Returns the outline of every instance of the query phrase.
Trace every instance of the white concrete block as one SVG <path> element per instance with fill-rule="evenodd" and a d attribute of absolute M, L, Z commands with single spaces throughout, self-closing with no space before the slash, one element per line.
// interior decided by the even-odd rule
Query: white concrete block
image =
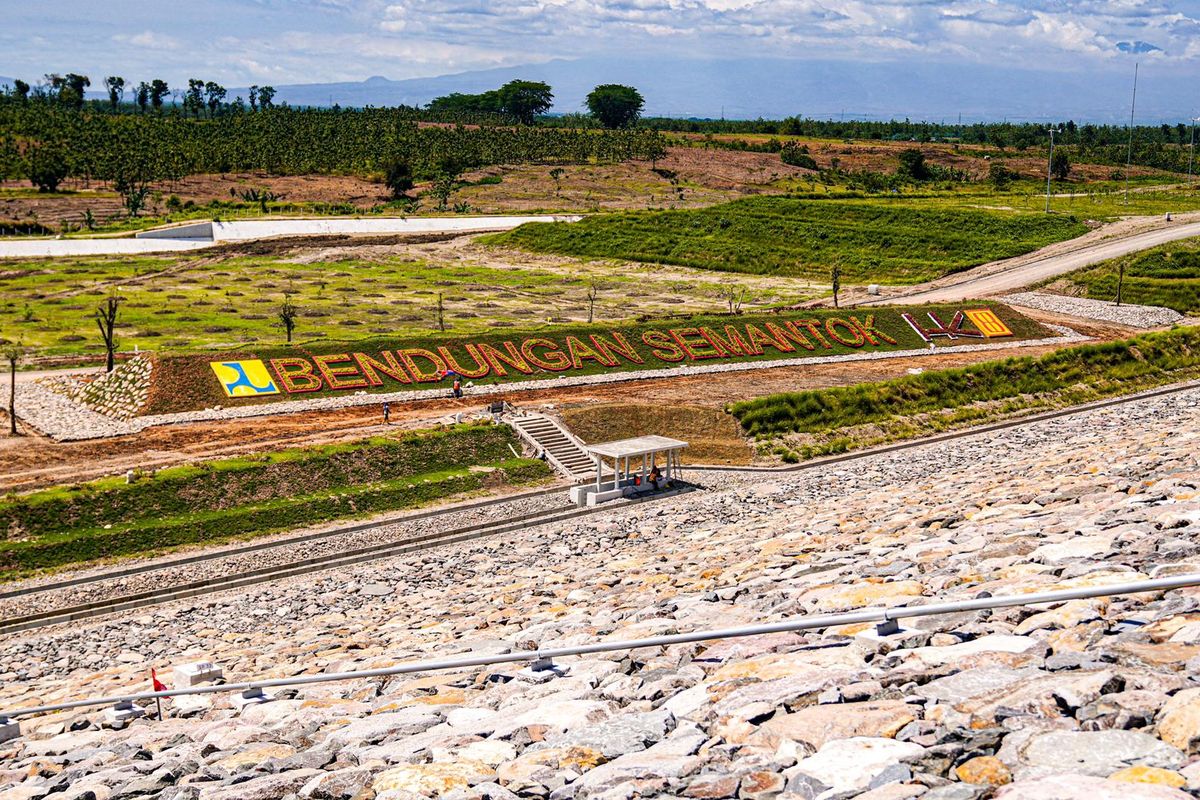
<path fill-rule="evenodd" d="M 143 709 L 130 703 L 123 703 L 116 706 L 106 709 L 104 713 L 104 725 L 116 729 L 122 728 L 130 721 L 146 715 Z"/>
<path fill-rule="evenodd" d="M 212 662 L 201 661 L 174 667 L 173 681 L 176 688 L 189 688 L 202 683 L 214 681 L 223 678 L 223 670 Z"/>

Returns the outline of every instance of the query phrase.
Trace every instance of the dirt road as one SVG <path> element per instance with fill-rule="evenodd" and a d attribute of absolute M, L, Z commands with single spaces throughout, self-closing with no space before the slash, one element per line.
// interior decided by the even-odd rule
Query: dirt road
<path fill-rule="evenodd" d="M 1095 233 L 1074 241 L 1076 246 L 1064 251 L 1064 246 L 1072 243 L 1060 243 L 1024 257 L 1008 260 L 1009 268 L 990 264 L 929 284 L 927 288 L 906 291 L 889 297 L 857 299 L 857 304 L 900 304 L 949 302 L 996 295 L 1015 290 L 1097 263 L 1161 245 L 1172 241 L 1200 236 L 1200 221 L 1178 221 L 1127 235 L 1113 236 L 1092 243 Z M 1192 220 L 1197 215 L 1187 215 Z"/>

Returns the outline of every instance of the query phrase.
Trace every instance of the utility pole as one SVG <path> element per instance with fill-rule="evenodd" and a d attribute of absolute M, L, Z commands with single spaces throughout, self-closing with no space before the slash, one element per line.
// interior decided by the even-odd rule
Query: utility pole
<path fill-rule="evenodd" d="M 1047 171 L 1046 194 L 1045 213 L 1050 214 L 1051 182 L 1054 145 L 1054 129 L 1052 126 L 1049 130 L 1050 140 Z"/>
<path fill-rule="evenodd" d="M 1135 61 L 1135 71 L 1131 104 L 1131 112 L 1128 133 L 1129 132 L 1127 158 L 1127 167 L 1125 173 L 1124 202 L 1128 205 L 1129 181 L 1129 173 L 1131 168 L 1132 158 L 1133 130 L 1135 108 L 1136 106 L 1136 92 L 1137 88 L 1139 63 Z"/>

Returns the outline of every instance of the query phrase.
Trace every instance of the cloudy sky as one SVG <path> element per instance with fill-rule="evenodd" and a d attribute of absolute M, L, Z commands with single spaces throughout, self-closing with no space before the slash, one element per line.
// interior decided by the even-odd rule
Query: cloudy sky
<path fill-rule="evenodd" d="M 1108 69 L 1135 59 L 1194 70 L 1200 67 L 1200 0 L 771 0 L 487 0 L 198 0 L 153 2 L 76 0 L 41 3 L 0 0 L 0 75 L 34 79 L 44 73 L 74 71 L 96 76 L 116 73 L 135 80 L 161 76 L 176 86 L 193 75 L 235 86 L 360 80 L 373 75 L 401 79 L 583 56 L 670 56 L 835 58 L 877 62 L 903 59 L 1085 69 L 1094 66 Z"/>

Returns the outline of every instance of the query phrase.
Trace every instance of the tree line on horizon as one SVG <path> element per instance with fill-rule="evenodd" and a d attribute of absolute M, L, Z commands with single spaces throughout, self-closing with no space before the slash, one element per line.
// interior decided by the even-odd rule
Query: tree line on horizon
<path fill-rule="evenodd" d="M 12 85 L 0 87 L 0 97 L 15 103 L 43 103 L 76 110 L 87 108 L 115 113 L 142 112 L 174 113 L 197 118 L 272 109 L 277 91 L 273 86 L 250 85 L 246 101 L 240 95 L 228 102 L 228 89 L 219 83 L 198 78 L 188 78 L 187 88 L 173 90 L 166 81 L 156 78 L 133 85 L 120 76 L 107 76 L 103 82 L 108 100 L 87 100 L 86 91 L 92 85 L 89 76 L 74 73 L 47 73 L 37 85 L 15 78 Z M 434 121 L 490 122 L 500 124 L 535 125 L 553 105 L 552 88 L 544 82 L 513 80 L 496 89 L 477 94 L 454 93 L 434 99 L 424 107 L 400 106 L 394 108 L 417 117 L 426 114 Z M 589 95 L 585 104 L 594 120 L 603 127 L 612 129 L 628 127 L 636 123 L 644 106 L 644 99 L 635 87 L 614 84 L 598 85 Z"/>
<path fill-rule="evenodd" d="M 644 98 L 635 87 L 616 84 L 597 85 L 584 101 L 587 114 L 548 115 L 554 99 L 552 87 L 548 83 L 516 79 L 493 90 L 475 94 L 457 92 L 435 98 L 425 105 L 388 107 L 417 121 L 539 125 L 553 127 L 586 127 L 594 122 L 605 128 L 641 127 L 665 132 L 709 134 L 764 134 L 777 136 L 915 142 L 958 142 L 1020 151 L 1047 145 L 1047 128 L 1054 127 L 1057 144 L 1086 148 L 1128 144 L 1131 129 L 1125 125 L 1082 123 L 1069 120 L 1052 123 L 979 122 L 966 124 L 904 120 L 822 120 L 793 115 L 776 119 L 738 120 L 644 116 Z M 15 78 L 13 86 L 0 86 L 0 101 L 43 102 L 80 110 L 86 107 L 118 113 L 155 111 L 201 117 L 274 108 L 277 91 L 273 86 L 249 86 L 249 100 L 238 97 L 227 103 L 228 90 L 217 82 L 191 78 L 186 89 L 174 90 L 160 78 L 133 84 L 118 76 L 107 76 L 103 82 L 108 100 L 85 100 L 85 93 L 91 82 L 87 75 L 48 73 L 36 86 Z M 1163 124 L 1135 126 L 1132 131 L 1135 143 L 1191 146 L 1191 126 Z M 345 109 L 335 104 L 328 110 L 345 111 L 372 109 Z"/>

